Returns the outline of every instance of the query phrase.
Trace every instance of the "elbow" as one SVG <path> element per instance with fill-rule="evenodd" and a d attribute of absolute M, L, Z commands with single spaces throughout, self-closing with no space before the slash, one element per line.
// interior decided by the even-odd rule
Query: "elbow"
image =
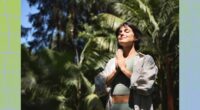
<path fill-rule="evenodd" d="M 151 95 L 153 91 L 152 88 L 148 88 L 136 87 L 135 92 L 138 94 L 146 96 Z"/>
<path fill-rule="evenodd" d="M 141 79 L 137 81 L 131 85 L 131 87 L 135 92 L 135 93 L 146 96 L 151 95 L 153 91 L 153 87 L 152 89 L 154 81 L 154 80 L 147 81 L 143 79 Z"/>

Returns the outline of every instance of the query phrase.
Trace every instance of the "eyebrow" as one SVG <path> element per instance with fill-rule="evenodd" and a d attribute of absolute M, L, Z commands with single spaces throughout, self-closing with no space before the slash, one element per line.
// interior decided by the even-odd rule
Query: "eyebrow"
<path fill-rule="evenodd" d="M 130 31 L 130 29 L 125 27 L 124 30 L 125 31 Z M 122 32 L 121 28 L 119 31 L 120 32 Z"/>

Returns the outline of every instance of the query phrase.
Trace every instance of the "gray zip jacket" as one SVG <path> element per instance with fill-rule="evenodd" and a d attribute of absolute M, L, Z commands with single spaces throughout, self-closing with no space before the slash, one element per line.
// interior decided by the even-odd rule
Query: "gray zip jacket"
<path fill-rule="evenodd" d="M 130 102 L 134 104 L 133 110 L 153 110 L 153 105 L 152 101 L 151 94 L 153 91 L 153 85 L 157 77 L 158 69 L 153 59 L 150 55 L 145 55 L 141 53 L 138 53 L 135 57 L 134 63 L 134 67 L 132 75 L 130 79 L 131 85 L 130 83 L 130 88 L 134 91 L 133 94 L 133 101 Z M 106 86 L 106 80 L 107 76 L 111 74 L 111 73 L 115 68 L 115 58 L 113 58 L 109 60 L 105 67 L 103 71 L 98 74 L 95 78 L 95 90 L 97 95 L 100 96 L 104 95 L 108 93 L 109 93 L 110 88 Z M 109 110 L 112 105 L 112 102 L 111 97 L 110 97 L 106 106 L 106 110 Z"/>

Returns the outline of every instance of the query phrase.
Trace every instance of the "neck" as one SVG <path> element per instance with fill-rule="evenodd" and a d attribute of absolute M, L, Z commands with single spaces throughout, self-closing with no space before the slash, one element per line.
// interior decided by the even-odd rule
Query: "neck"
<path fill-rule="evenodd" d="M 129 57 L 135 55 L 137 52 L 134 47 L 135 46 L 130 46 L 132 47 L 125 47 L 123 48 L 124 56 L 125 57 Z"/>

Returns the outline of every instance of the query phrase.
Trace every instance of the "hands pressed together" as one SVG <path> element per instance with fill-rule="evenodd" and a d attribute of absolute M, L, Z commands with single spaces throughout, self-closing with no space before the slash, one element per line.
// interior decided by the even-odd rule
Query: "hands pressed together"
<path fill-rule="evenodd" d="M 123 50 L 122 49 L 118 49 L 116 53 L 116 68 L 118 68 L 123 72 L 124 69 L 125 71 L 126 67 L 125 59 L 123 55 Z"/>
<path fill-rule="evenodd" d="M 126 67 L 126 62 L 125 64 L 126 59 L 123 55 L 123 50 L 122 49 L 118 49 L 116 53 L 116 54 L 115 69 L 113 70 L 111 74 L 107 77 L 107 81 L 105 81 L 109 84 L 117 73 L 117 70 L 120 69 L 122 74 L 123 74 L 127 77 L 130 78 L 132 74 L 133 73 L 129 71 Z"/>

